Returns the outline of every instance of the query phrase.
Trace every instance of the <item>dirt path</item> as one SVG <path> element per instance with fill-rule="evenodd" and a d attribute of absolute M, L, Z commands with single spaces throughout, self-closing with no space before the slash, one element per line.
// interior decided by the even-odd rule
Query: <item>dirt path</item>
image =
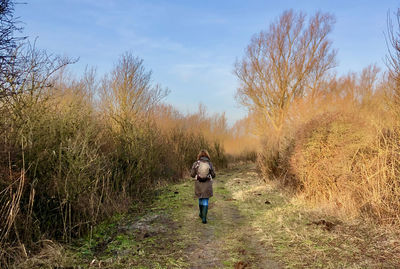
<path fill-rule="evenodd" d="M 222 268 L 226 267 L 230 268 L 234 267 L 239 268 L 280 268 L 280 265 L 267 255 L 269 250 L 262 247 L 255 234 L 251 226 L 247 225 L 250 221 L 247 216 L 241 213 L 240 208 L 240 198 L 233 198 L 233 196 L 238 196 L 241 191 L 248 188 L 261 187 L 262 183 L 258 179 L 253 167 L 244 173 L 237 171 L 233 174 L 227 173 L 222 173 L 214 181 L 213 185 L 215 195 L 210 200 L 210 206 L 208 218 L 208 224 L 201 224 L 197 214 L 196 205 L 185 212 L 188 220 L 185 224 L 184 230 L 197 232 L 197 239 L 185 252 L 187 259 L 190 268 Z M 239 186 L 235 191 L 235 185 Z"/>
<path fill-rule="evenodd" d="M 258 176 L 253 165 L 241 165 L 219 172 L 214 182 L 214 196 L 210 200 L 207 224 L 202 224 L 198 214 L 198 202 L 193 196 L 194 182 L 189 179 L 182 183 L 161 188 L 157 197 L 142 213 L 119 216 L 98 226 L 91 237 L 83 240 L 67 254 L 72 258 L 60 265 L 87 268 L 233 268 L 237 269 L 252 268 L 400 268 L 400 235 L 389 229 L 372 227 L 365 222 L 343 222 L 327 215 L 320 211 L 313 211 L 294 202 L 271 185 L 265 183 Z"/>

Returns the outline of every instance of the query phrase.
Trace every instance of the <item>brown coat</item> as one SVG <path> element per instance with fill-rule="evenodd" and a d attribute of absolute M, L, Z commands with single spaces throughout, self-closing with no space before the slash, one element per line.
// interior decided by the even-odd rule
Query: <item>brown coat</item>
<path fill-rule="evenodd" d="M 197 180 L 195 182 L 195 196 L 198 198 L 209 198 L 213 196 L 213 192 L 212 183 L 213 183 L 212 179 L 208 179 L 207 181 L 203 182 L 201 182 Z M 208 158 L 204 157 L 203 157 L 199 159 L 201 160 L 199 161 L 204 161 L 208 162 L 211 168 L 210 170 L 210 174 L 213 179 L 216 175 L 213 167 L 212 164 Z M 197 161 L 193 163 L 191 170 L 191 177 L 196 178 L 197 176 Z"/>

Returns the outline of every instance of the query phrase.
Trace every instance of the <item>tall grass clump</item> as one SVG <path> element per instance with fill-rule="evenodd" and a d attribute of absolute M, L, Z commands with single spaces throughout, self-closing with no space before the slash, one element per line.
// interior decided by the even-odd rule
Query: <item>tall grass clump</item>
<path fill-rule="evenodd" d="M 293 146 L 286 159 L 287 175 L 291 179 L 298 191 L 300 197 L 312 205 L 319 207 L 346 218 L 363 217 L 379 223 L 399 224 L 400 216 L 399 198 L 400 192 L 398 181 L 398 174 L 400 157 L 397 151 L 399 134 L 397 127 L 388 125 L 384 126 L 374 124 L 361 112 L 357 115 L 340 112 L 336 114 L 324 114 L 310 121 L 299 129 Z"/>
<path fill-rule="evenodd" d="M 180 112 L 171 106 L 163 104 L 157 107 L 154 112 L 153 116 L 163 135 L 168 139 L 167 143 L 169 143 L 172 150 L 170 153 L 172 161 L 179 160 L 175 163 L 182 165 L 178 170 L 182 171 L 191 166 L 201 147 L 207 149 L 211 155 L 213 163 L 217 168 L 223 168 L 227 166 L 227 159 L 225 151 L 225 141 L 230 137 L 225 115 L 216 113 L 212 115 L 206 112 L 206 107 L 200 104 L 197 112 L 184 114 Z"/>
<path fill-rule="evenodd" d="M 245 117 L 235 122 L 233 126 L 229 128 L 229 136 L 225 139 L 224 144 L 229 161 L 233 163 L 238 162 L 256 162 L 257 154 L 260 150 L 260 146 L 259 137 L 253 132 L 254 126 L 254 117 L 250 114 Z"/>

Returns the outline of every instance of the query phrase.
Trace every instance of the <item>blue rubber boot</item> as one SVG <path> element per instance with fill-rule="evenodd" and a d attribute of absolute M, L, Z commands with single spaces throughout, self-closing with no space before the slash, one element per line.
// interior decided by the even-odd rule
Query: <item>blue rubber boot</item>
<path fill-rule="evenodd" d="M 200 205 L 199 203 L 199 217 L 202 218 L 202 215 L 203 205 Z"/>
<path fill-rule="evenodd" d="M 208 206 L 203 206 L 202 211 L 202 223 L 205 224 L 207 223 L 207 218 Z"/>

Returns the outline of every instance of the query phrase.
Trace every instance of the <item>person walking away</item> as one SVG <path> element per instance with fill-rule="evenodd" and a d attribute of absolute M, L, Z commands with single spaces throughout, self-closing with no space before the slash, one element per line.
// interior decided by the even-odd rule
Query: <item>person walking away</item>
<path fill-rule="evenodd" d="M 191 170 L 191 177 L 196 179 L 195 184 L 195 195 L 199 200 L 199 216 L 202 220 L 202 223 L 206 224 L 207 222 L 208 204 L 209 198 L 213 196 L 213 187 L 212 189 L 213 179 L 216 175 L 208 151 L 203 149 L 199 153 L 197 157 L 197 161 L 193 163 Z"/>

